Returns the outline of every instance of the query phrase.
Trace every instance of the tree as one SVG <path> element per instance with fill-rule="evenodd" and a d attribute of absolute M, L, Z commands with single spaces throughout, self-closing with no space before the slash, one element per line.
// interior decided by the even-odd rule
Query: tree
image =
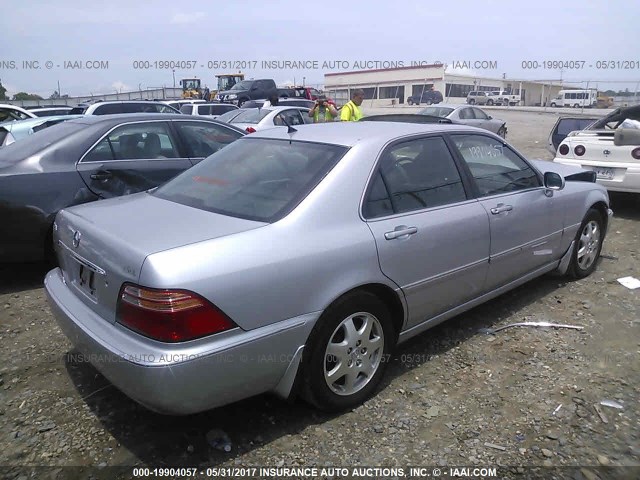
<path fill-rule="evenodd" d="M 13 100 L 42 100 L 44 99 L 40 96 L 35 94 L 31 94 L 24 92 L 20 92 L 16 94 L 15 94 L 13 98 Z"/>
<path fill-rule="evenodd" d="M 0 100 L 8 100 L 8 99 L 6 95 L 6 89 L 2 84 L 0 80 Z"/>

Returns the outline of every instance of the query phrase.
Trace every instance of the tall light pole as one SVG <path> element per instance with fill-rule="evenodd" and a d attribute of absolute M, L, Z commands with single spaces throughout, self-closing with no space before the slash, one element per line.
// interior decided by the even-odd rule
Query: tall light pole
<path fill-rule="evenodd" d="M 177 87 L 176 86 L 175 75 L 175 69 L 172 70 L 173 74 L 173 88 Z"/>

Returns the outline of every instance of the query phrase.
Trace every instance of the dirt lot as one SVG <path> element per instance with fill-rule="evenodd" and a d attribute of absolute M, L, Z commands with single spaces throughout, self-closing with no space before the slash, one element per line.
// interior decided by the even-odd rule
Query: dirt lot
<path fill-rule="evenodd" d="M 640 424 L 638 405 L 640 394 L 640 290 L 629 290 L 615 280 L 623 276 L 640 276 L 640 196 L 616 195 L 612 197 L 615 214 L 597 271 L 589 278 L 575 282 L 546 276 L 447 322 L 400 347 L 387 370 L 386 382 L 376 396 L 358 409 L 341 415 L 320 414 L 300 401 L 291 405 L 266 395 L 191 417 L 166 417 L 149 412 L 120 393 L 87 363 L 77 363 L 67 353 L 71 347 L 49 312 L 41 284 L 45 269 L 40 265 L 0 266 L 0 465 L 197 465 L 251 466 L 366 465 L 510 466 L 515 476 L 519 465 L 577 466 L 640 465 Z M 491 115 L 508 120 L 508 141 L 532 158 L 552 158 L 544 146 L 555 115 L 495 110 Z M 478 330 L 493 328 L 525 320 L 542 320 L 583 326 L 585 330 L 512 328 L 490 336 Z M 205 434 L 214 427 L 226 431 L 234 446 L 228 454 L 209 447 Z M 603 400 L 613 400 L 624 406 L 620 409 L 598 405 Z M 596 478 L 591 471 L 582 471 L 584 478 Z"/>

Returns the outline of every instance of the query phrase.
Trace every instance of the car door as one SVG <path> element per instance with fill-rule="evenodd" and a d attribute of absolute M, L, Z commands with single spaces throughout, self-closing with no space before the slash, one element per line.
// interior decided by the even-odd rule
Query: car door
<path fill-rule="evenodd" d="M 172 123 L 181 142 L 192 164 L 196 164 L 205 158 L 211 155 L 227 145 L 244 136 L 241 131 L 211 122 L 186 120 L 188 121 L 176 120 Z"/>
<path fill-rule="evenodd" d="M 463 107 L 454 112 L 457 117 L 458 122 L 465 125 L 474 126 L 475 118 L 473 112 L 472 107 Z"/>
<path fill-rule="evenodd" d="M 503 141 L 492 136 L 480 134 L 456 134 L 451 136 L 454 145 L 474 181 L 477 197 L 490 218 L 491 236 L 491 249 L 489 270 L 486 289 L 491 290 L 523 276 L 556 260 L 561 256 L 560 243 L 563 227 L 562 205 L 554 197 L 554 192 L 544 188 L 539 173 Z"/>
<path fill-rule="evenodd" d="M 474 115 L 474 119 L 472 125 L 481 128 L 491 131 L 491 123 L 488 115 L 487 115 L 480 109 L 475 107 L 471 109 Z"/>
<path fill-rule="evenodd" d="M 90 190 L 102 198 L 106 198 L 144 191 L 162 184 L 193 165 L 188 158 L 181 154 L 176 140 L 171 130 L 168 122 L 157 121 L 127 123 L 113 128 L 102 137 L 80 160 L 77 165 L 77 170 Z"/>
<path fill-rule="evenodd" d="M 560 117 L 557 121 L 550 133 L 548 141 L 548 149 L 554 154 L 556 154 L 558 147 L 570 132 L 582 130 L 598 120 L 598 118 L 588 117 Z"/>
<path fill-rule="evenodd" d="M 488 267 L 490 233 L 488 216 L 477 200 L 470 199 L 452 155 L 441 135 L 397 142 L 385 149 L 370 183 L 363 204 L 363 215 L 375 239 L 378 251 L 380 267 L 383 273 L 401 287 L 407 301 L 409 312 L 409 328 L 480 295 L 483 289 Z"/>

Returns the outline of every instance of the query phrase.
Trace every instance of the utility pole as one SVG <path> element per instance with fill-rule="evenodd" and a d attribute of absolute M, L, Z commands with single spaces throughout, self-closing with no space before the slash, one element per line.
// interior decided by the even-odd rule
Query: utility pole
<path fill-rule="evenodd" d="M 62 96 L 60 86 L 59 80 L 57 81 L 58 89 L 58 98 L 61 98 Z"/>
<path fill-rule="evenodd" d="M 175 69 L 172 70 L 173 74 L 173 88 L 177 87 L 176 86 L 175 75 Z"/>

